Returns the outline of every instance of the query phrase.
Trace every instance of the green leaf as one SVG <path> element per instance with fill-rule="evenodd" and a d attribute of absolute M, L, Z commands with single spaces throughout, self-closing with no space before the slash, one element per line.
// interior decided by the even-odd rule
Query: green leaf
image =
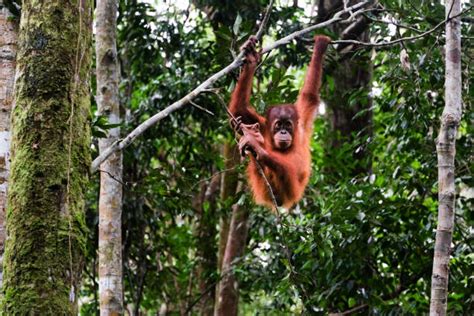
<path fill-rule="evenodd" d="M 356 301 L 355 299 L 351 297 L 350 299 L 349 297 L 348 304 L 349 308 L 351 308 L 355 306 L 356 305 Z"/>
<path fill-rule="evenodd" d="M 242 16 L 239 14 L 238 14 L 234 23 L 233 28 L 233 33 L 236 35 L 240 34 L 239 33 L 240 28 L 242 21 Z"/>

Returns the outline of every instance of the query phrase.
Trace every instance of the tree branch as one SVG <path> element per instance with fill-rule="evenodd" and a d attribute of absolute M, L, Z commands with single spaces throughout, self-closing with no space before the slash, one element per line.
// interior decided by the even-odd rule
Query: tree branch
<path fill-rule="evenodd" d="M 260 41 L 262 37 L 265 30 L 265 28 L 269 20 L 270 15 L 273 5 L 274 0 L 271 0 L 267 7 L 264 17 L 260 25 L 257 33 L 256 34 L 256 38 Z"/>
<path fill-rule="evenodd" d="M 116 142 L 100 154 L 92 163 L 91 168 L 91 172 L 95 172 L 103 161 L 105 161 L 114 151 L 122 150 L 127 147 L 138 137 L 155 124 L 175 111 L 180 109 L 213 84 L 222 77 L 240 66 L 243 62 L 244 53 L 242 50 L 238 55 L 230 64 L 210 77 L 184 97 L 170 105 L 154 115 L 138 126 L 124 138 Z M 325 27 L 333 23 L 343 20 L 342 14 L 364 7 L 369 2 L 361 2 L 338 12 L 330 19 L 326 21 L 309 27 L 293 33 L 275 42 L 262 50 L 262 54 L 266 53 L 280 46 L 288 44 L 293 40 L 313 30 Z M 350 18 L 362 13 L 364 11 L 360 10 L 353 13 Z M 263 21 L 260 26 L 261 30 L 264 26 Z M 259 29 L 257 34 L 261 33 Z"/>
<path fill-rule="evenodd" d="M 370 2 L 361 2 L 357 4 L 342 10 L 336 13 L 332 18 L 325 21 L 292 33 L 285 37 L 275 42 L 262 50 L 262 55 L 280 46 L 288 44 L 292 41 L 303 36 L 304 35 L 314 30 L 325 27 L 337 22 L 344 20 L 345 19 L 341 16 L 346 13 L 354 10 L 359 9 L 368 4 Z M 359 10 L 351 14 L 351 15 L 347 20 L 353 19 L 356 16 L 363 13 L 366 10 Z"/>

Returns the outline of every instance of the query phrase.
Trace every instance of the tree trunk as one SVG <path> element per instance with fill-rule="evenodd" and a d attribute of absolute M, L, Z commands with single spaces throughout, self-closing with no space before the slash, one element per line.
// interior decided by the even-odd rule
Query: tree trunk
<path fill-rule="evenodd" d="M 118 150 L 100 165 L 99 226 L 99 287 L 101 315 L 116 315 L 123 314 L 122 240 L 121 225 L 122 203 L 122 153 Z M 119 66 L 117 57 L 116 38 L 116 18 L 118 6 L 117 0 L 99 0 L 97 4 L 96 17 L 96 50 L 97 84 L 97 99 L 99 114 L 107 118 L 109 124 L 120 124 L 119 94 Z M 99 139 L 99 147 L 100 153 L 120 138 L 120 127 L 115 127 L 107 130 L 107 137 Z"/>
<path fill-rule="evenodd" d="M 446 23 L 446 48 L 445 97 L 445 105 L 441 119 L 441 125 L 437 141 L 438 173 L 438 221 L 436 233 L 431 290 L 430 315 L 446 315 L 447 305 L 449 270 L 449 263 L 454 222 L 455 192 L 455 144 L 457 131 L 461 118 L 462 108 L 461 89 L 462 85 L 461 78 L 461 41 L 460 18 L 456 17 Z M 446 4 L 446 16 L 458 16 L 461 10 L 460 0 L 448 0 Z"/>
<path fill-rule="evenodd" d="M 225 170 L 222 175 L 221 180 L 221 198 L 223 205 L 227 204 L 227 200 L 235 196 L 238 184 L 238 178 L 237 167 L 240 161 L 240 155 L 236 145 L 233 141 L 224 142 L 223 150 L 224 164 Z M 218 256 L 218 261 L 217 265 L 218 271 L 222 276 L 223 270 L 223 263 L 229 234 L 230 224 L 230 215 L 226 208 L 221 213 L 219 225 L 220 229 L 219 233 Z M 216 314 L 218 306 L 221 281 L 217 284 L 215 304 L 214 309 Z"/>
<path fill-rule="evenodd" d="M 18 21 L 3 4 L 2 0 L 0 0 L 0 290 L 3 283 L 3 258 L 5 238 L 6 237 L 5 230 L 6 203 L 10 161 L 10 141 L 11 137 L 10 126 L 10 114 L 14 99 L 14 84 L 16 61 L 18 23 Z"/>
<path fill-rule="evenodd" d="M 78 285 L 82 268 L 85 243 L 84 195 L 88 184 L 87 174 L 90 167 L 90 86 L 89 82 L 91 58 L 91 10 L 89 1 L 39 1 L 23 0 L 19 37 L 19 48 L 17 58 L 17 77 L 15 89 L 15 106 L 12 112 L 12 156 L 7 215 L 7 238 L 5 251 L 3 315 L 70 315 L 77 314 Z"/>
<path fill-rule="evenodd" d="M 215 238 L 216 236 L 216 199 L 219 189 L 220 175 L 214 175 L 209 183 L 203 186 L 201 196 L 198 203 L 195 207 L 199 217 L 197 229 L 197 243 L 196 256 L 199 264 L 197 271 L 199 282 L 198 286 L 201 297 L 199 303 L 199 314 L 203 316 L 209 315 L 213 315 L 215 297 L 216 293 L 215 289 L 217 266 L 217 259 Z"/>
<path fill-rule="evenodd" d="M 238 284 L 232 271 L 235 260 L 242 256 L 245 248 L 248 231 L 248 222 L 249 214 L 248 210 L 235 203 L 232 208 L 232 215 L 227 242 L 222 268 L 222 276 L 223 276 L 219 285 L 217 300 L 215 311 L 215 316 L 236 316 L 238 313 L 238 301 L 239 297 Z"/>
<path fill-rule="evenodd" d="M 238 174 L 236 169 L 240 161 L 240 155 L 234 142 L 231 141 L 224 144 L 223 151 L 225 171 L 222 175 L 221 196 L 221 200 L 224 202 L 231 197 L 235 196 L 238 180 Z M 225 252 L 230 223 L 230 214 L 222 212 L 220 220 L 220 225 L 218 253 L 218 270 L 222 272 L 222 264 Z"/>

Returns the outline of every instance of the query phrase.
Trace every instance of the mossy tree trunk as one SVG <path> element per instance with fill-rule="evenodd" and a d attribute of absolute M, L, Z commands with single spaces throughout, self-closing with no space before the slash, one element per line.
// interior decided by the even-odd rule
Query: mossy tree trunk
<path fill-rule="evenodd" d="M 12 156 L 7 215 L 7 239 L 5 252 L 3 313 L 9 315 L 68 315 L 77 314 L 76 302 L 85 242 L 84 203 L 84 192 L 88 184 L 87 174 L 90 166 L 90 102 L 91 22 L 91 3 L 87 1 L 46 0 L 42 1 L 23 0 L 20 24 L 17 61 L 17 77 L 15 89 L 16 104 L 12 112 Z"/>
<path fill-rule="evenodd" d="M 122 152 L 116 152 L 100 165 L 99 229 L 99 279 L 100 307 L 101 315 L 116 315 L 123 314 L 123 286 L 122 263 L 122 232 L 121 228 L 122 200 Z M 99 113 L 107 119 L 109 124 L 120 124 L 119 91 L 119 69 L 116 44 L 116 23 L 118 4 L 117 0 L 98 0 L 97 4 L 96 17 L 96 50 L 97 84 L 97 100 Z M 120 138 L 120 127 L 115 127 L 107 131 L 107 137 L 99 139 L 99 151 L 102 152 Z"/>
<path fill-rule="evenodd" d="M 5 221 L 7 192 L 9 172 L 10 148 L 11 131 L 10 116 L 14 98 L 14 84 L 16 61 L 18 20 L 5 6 L 3 0 L 0 0 L 0 288 L 2 287 L 3 281 L 3 257 L 5 238 Z"/>
<path fill-rule="evenodd" d="M 455 156 L 456 150 L 455 146 L 458 127 L 461 120 L 462 110 L 461 42 L 461 29 L 460 22 L 461 2 L 457 0 L 450 0 L 445 3 L 446 19 L 454 17 L 446 23 L 445 66 L 445 105 L 441 119 L 441 125 L 437 140 L 438 174 L 438 220 L 434 250 L 433 270 L 432 274 L 431 287 L 430 316 L 447 315 L 449 267 L 455 211 Z"/>

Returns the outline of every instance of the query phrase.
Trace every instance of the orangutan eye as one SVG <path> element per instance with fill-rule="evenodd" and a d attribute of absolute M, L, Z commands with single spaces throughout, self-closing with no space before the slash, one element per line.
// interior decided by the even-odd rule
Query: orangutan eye
<path fill-rule="evenodd" d="M 277 130 L 280 130 L 281 129 L 281 125 L 282 125 L 280 121 L 277 121 L 275 124 L 274 128 Z"/>

